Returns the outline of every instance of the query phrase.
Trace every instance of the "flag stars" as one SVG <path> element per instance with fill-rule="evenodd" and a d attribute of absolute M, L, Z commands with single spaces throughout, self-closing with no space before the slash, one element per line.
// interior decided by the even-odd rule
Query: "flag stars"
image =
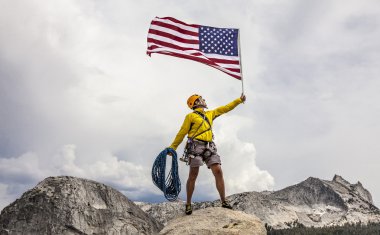
<path fill-rule="evenodd" d="M 237 43 L 237 37 L 238 29 L 229 29 L 209 27 L 205 26 L 200 26 L 199 31 L 200 51 L 207 53 L 218 54 L 228 56 L 238 56 Z"/>

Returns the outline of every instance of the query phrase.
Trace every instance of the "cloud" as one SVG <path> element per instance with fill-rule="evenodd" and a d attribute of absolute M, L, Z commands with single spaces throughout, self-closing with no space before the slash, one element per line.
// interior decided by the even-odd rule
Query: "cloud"
<path fill-rule="evenodd" d="M 39 169 L 39 160 L 38 156 L 33 153 L 29 152 L 22 155 L 17 158 L 6 158 L 0 159 L 1 163 L 0 168 L 0 177 L 2 180 L 2 182 L 9 183 L 29 183 L 33 182 L 38 179 L 41 175 Z"/>
<path fill-rule="evenodd" d="M 13 196 L 10 196 L 8 193 L 8 189 L 9 185 L 8 184 L 4 184 L 0 183 L 0 208 L 3 208 L 9 204 L 14 200 Z"/>
<path fill-rule="evenodd" d="M 257 166 L 256 159 L 256 150 L 254 144 L 249 142 L 243 141 L 238 137 L 238 132 L 252 127 L 252 120 L 247 118 L 231 115 L 233 116 L 222 117 L 219 131 L 215 131 L 218 137 L 219 146 L 219 152 L 226 157 L 224 157 L 225 164 L 223 164 L 223 168 L 225 168 L 225 177 L 228 194 L 231 194 L 248 191 L 255 191 L 272 190 L 274 185 L 274 179 L 268 171 L 262 170 Z M 240 107 L 241 109 L 245 107 Z"/>
<path fill-rule="evenodd" d="M 378 163 L 374 159 L 378 154 L 380 149 L 375 147 L 374 140 L 379 138 L 380 131 L 376 123 L 380 113 L 378 108 L 380 99 L 375 87 L 379 87 L 379 55 L 373 52 L 380 49 L 380 44 L 374 38 L 380 37 L 379 19 L 376 15 L 379 11 L 378 4 L 372 1 L 360 6 L 352 0 L 344 5 L 327 1 L 309 4 L 301 1 L 272 5 L 264 13 L 271 15 L 278 13 L 277 17 L 259 18 L 257 23 L 262 36 L 265 40 L 260 48 L 261 60 L 258 61 L 263 69 L 256 80 L 254 89 L 256 97 L 253 111 L 256 124 L 253 129 L 253 135 L 260 138 L 255 138 L 255 145 L 265 156 L 265 161 L 258 161 L 259 165 L 270 172 L 276 180 L 276 189 L 301 181 L 311 175 L 330 180 L 336 172 L 340 172 L 353 182 L 360 181 L 368 182 L 368 188 L 375 195 L 380 195 L 376 185 L 363 168 L 376 172 L 364 162 Z M 378 196 L 374 196 L 376 205 Z"/>
<path fill-rule="evenodd" d="M 64 145 L 53 157 L 39 156 L 34 153 L 27 153 L 20 156 L 4 159 L 0 159 L 1 198 L 9 203 L 9 199 L 14 199 L 19 196 L 28 189 L 35 186 L 37 182 L 49 176 L 64 175 L 72 176 L 96 180 L 99 182 L 110 185 L 124 192 L 132 200 L 142 197 L 154 196 L 156 193 L 153 185 L 150 179 L 150 169 L 144 166 L 118 159 L 118 157 L 106 152 L 102 154 L 101 160 L 96 160 L 92 161 L 89 157 L 86 162 L 79 163 L 75 145 Z"/>
<path fill-rule="evenodd" d="M 19 197 L 23 192 L 32 187 L 40 180 L 46 177 L 58 175 L 67 175 L 96 180 L 112 186 L 121 191 L 132 200 L 138 200 L 159 201 L 163 200 L 161 193 L 153 184 L 150 176 L 151 164 L 136 164 L 127 160 L 123 160 L 109 152 L 100 153 L 98 157 L 93 159 L 86 156 L 78 156 L 75 144 L 63 145 L 53 156 L 40 155 L 30 152 L 17 157 L 6 158 L 0 159 L 0 179 L 4 185 L 1 194 L 5 204 L 11 198 Z M 260 170 L 255 162 L 256 152 L 253 144 L 239 140 L 237 133 L 253 124 L 249 119 L 236 116 L 221 117 L 218 121 L 216 134 L 218 138 L 219 153 L 222 157 L 226 186 L 228 195 L 245 191 L 260 191 L 273 189 L 274 179 L 267 171 Z M 194 195 L 195 200 L 213 200 L 219 198 L 214 183 L 214 178 L 208 169 L 204 165 L 197 183 L 197 191 L 202 193 Z M 187 177 L 188 167 L 180 162 L 179 172 L 184 187 Z M 6 188 L 11 183 L 15 190 L 11 192 Z M 185 186 L 179 198 L 185 199 Z M 226 125 L 233 122 L 235 125 Z M 167 170 L 171 167 L 168 163 Z M 181 155 L 181 149 L 177 152 Z"/>

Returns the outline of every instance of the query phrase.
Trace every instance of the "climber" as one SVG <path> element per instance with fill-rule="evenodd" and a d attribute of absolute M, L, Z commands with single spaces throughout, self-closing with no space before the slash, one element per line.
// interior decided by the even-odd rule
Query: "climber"
<path fill-rule="evenodd" d="M 213 110 L 205 111 L 208 108 L 205 100 L 200 95 L 194 94 L 188 98 L 187 103 L 189 108 L 194 111 L 187 115 L 180 129 L 173 142 L 169 148 L 176 150 L 183 140 L 186 134 L 188 137 L 183 160 L 188 162 L 190 167 L 189 174 L 186 186 L 187 196 L 187 200 L 185 209 L 185 213 L 189 216 L 192 212 L 192 206 L 191 202 L 196 180 L 199 172 L 199 167 L 205 163 L 212 172 L 215 178 L 216 186 L 220 196 L 220 199 L 224 208 L 232 209 L 232 207 L 225 198 L 225 188 L 220 157 L 217 153 L 217 149 L 213 139 L 212 125 L 215 118 L 234 109 L 238 105 L 246 101 L 246 97 L 243 93 L 241 97 L 224 106 L 219 107 Z"/>

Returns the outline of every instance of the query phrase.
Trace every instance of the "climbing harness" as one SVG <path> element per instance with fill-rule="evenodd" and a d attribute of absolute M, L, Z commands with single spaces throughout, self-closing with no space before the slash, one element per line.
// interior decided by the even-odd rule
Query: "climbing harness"
<path fill-rule="evenodd" d="M 170 201 L 175 201 L 178 197 L 181 190 L 181 184 L 180 179 L 178 173 L 178 169 L 177 154 L 175 150 L 171 148 L 166 148 L 157 156 L 152 168 L 152 179 L 154 184 L 163 192 L 166 199 Z M 166 159 L 170 152 L 172 159 L 172 167 L 169 172 L 165 180 Z"/>
<path fill-rule="evenodd" d="M 195 149 L 196 145 L 195 141 L 205 142 L 200 140 L 194 139 L 198 136 L 211 130 L 212 131 L 212 126 L 209 120 L 206 115 L 198 111 L 194 111 L 193 113 L 195 113 L 202 117 L 202 122 L 198 127 L 194 133 L 195 134 L 191 137 L 188 137 L 185 148 L 184 147 L 184 152 L 180 160 L 184 162 L 188 165 L 189 165 L 189 154 L 191 154 Z M 203 125 L 204 121 L 208 122 L 209 128 L 197 134 L 196 134 L 202 125 Z M 205 150 L 205 156 L 208 158 L 211 154 L 210 150 L 209 152 L 210 142 L 207 142 L 207 147 Z M 214 139 L 214 136 L 212 132 L 212 138 Z"/>
<path fill-rule="evenodd" d="M 209 127 L 208 129 L 200 133 L 195 136 L 192 137 L 193 139 L 198 136 L 208 131 L 211 131 L 212 135 L 212 139 L 214 139 L 214 135 L 212 131 L 212 126 L 209 120 L 206 115 L 201 113 L 202 112 L 196 111 L 193 112 L 195 113 L 202 117 L 203 120 L 201 125 L 203 125 L 203 122 L 206 121 L 208 123 Z M 198 132 L 199 127 L 197 130 Z"/>

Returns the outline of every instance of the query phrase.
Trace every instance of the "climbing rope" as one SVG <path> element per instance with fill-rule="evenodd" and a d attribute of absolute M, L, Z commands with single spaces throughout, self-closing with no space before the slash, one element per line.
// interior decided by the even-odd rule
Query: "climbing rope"
<path fill-rule="evenodd" d="M 178 173 L 178 168 L 177 155 L 175 150 L 171 148 L 166 148 L 157 156 L 152 168 L 152 179 L 155 185 L 163 192 L 166 199 L 170 201 L 175 201 L 180 193 L 181 188 L 181 184 L 180 179 Z M 172 156 L 172 167 L 169 172 L 169 173 L 165 180 L 166 158 L 170 152 Z"/>

